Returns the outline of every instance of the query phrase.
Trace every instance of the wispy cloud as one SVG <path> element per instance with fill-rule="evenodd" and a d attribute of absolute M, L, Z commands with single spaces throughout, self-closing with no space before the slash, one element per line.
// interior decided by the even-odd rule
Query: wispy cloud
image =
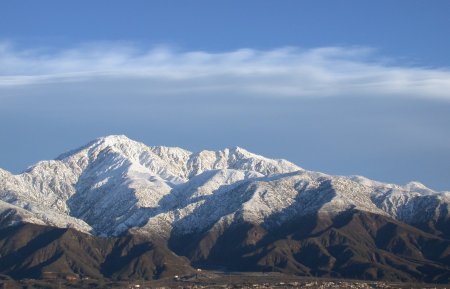
<path fill-rule="evenodd" d="M 168 93 L 193 92 L 212 93 L 220 91 L 246 93 L 252 96 L 285 96 L 289 97 L 338 96 L 405 96 L 450 99 L 450 70 L 402 65 L 384 61 L 373 49 L 361 47 L 328 47 L 309 49 L 285 48 L 263 51 L 251 49 L 242 49 L 228 52 L 218 53 L 199 51 L 178 51 L 165 47 L 161 47 L 145 50 L 133 45 L 110 44 L 91 44 L 60 51 L 47 52 L 43 50 L 18 50 L 13 45 L 3 42 L 0 46 L 0 88 L 25 87 L 34 84 L 49 84 L 98 80 L 115 82 L 120 80 L 122 86 L 130 85 L 135 89 L 140 86 L 160 92 Z"/>

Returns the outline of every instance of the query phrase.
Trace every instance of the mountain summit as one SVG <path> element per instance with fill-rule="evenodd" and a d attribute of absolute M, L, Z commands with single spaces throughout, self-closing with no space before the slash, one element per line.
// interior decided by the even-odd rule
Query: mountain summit
<path fill-rule="evenodd" d="M 362 272 L 375 280 L 379 274 L 388 274 L 393 279 L 408 279 L 426 274 L 435 280 L 442 280 L 448 273 L 444 267 L 450 265 L 449 247 L 450 231 L 449 212 L 450 192 L 435 192 L 419 183 L 413 182 L 403 186 L 378 182 L 359 176 L 334 176 L 305 170 L 285 160 L 272 160 L 238 147 L 216 151 L 203 151 L 195 153 L 176 147 L 150 146 L 132 140 L 120 134 L 97 139 L 82 147 L 61 155 L 54 160 L 39 162 L 22 173 L 15 175 L 0 169 L 0 215 L 2 228 L 11 228 L 24 223 L 62 228 L 71 228 L 92 236 L 115 237 L 130 234 L 142 236 L 154 240 L 164 240 L 172 250 L 200 264 L 209 262 L 243 270 L 257 270 L 271 266 L 280 270 L 305 274 L 350 276 L 340 267 L 348 268 L 355 260 L 342 263 L 342 250 L 350 250 L 352 256 L 358 260 L 371 260 L 377 264 Z M 380 251 L 399 250 L 410 258 L 420 259 L 420 264 L 397 260 L 391 254 L 387 257 Z M 406 272 L 399 267 L 386 273 L 383 266 L 394 266 L 392 262 L 419 273 Z M 422 273 L 434 266 L 440 268 L 437 274 Z M 439 244 L 432 253 L 423 251 L 432 244 Z M 300 249 L 306 245 L 307 251 Z M 367 250 L 377 252 L 372 255 Z"/>

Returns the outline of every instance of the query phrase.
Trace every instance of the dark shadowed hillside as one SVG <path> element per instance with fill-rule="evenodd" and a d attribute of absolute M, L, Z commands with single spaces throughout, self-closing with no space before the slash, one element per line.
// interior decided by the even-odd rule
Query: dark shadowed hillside
<path fill-rule="evenodd" d="M 176 255 L 162 243 L 149 240 L 140 236 L 132 235 L 105 238 L 91 236 L 72 229 L 64 229 L 41 226 L 30 224 L 22 224 L 18 226 L 4 228 L 0 230 L 0 272 L 16 278 L 42 278 L 45 272 L 54 272 L 60 275 L 76 274 L 81 277 L 123 279 L 151 279 L 183 273 L 184 274 L 194 271 L 189 265 L 189 261 Z"/>
<path fill-rule="evenodd" d="M 282 226 L 272 231 L 268 231 L 262 227 L 249 224 L 235 224 L 224 232 L 212 230 L 201 235 L 189 236 L 189 242 L 175 238 L 171 241 L 175 252 L 188 256 L 196 265 L 208 267 L 225 266 L 231 270 L 244 271 L 277 271 L 308 276 L 339 277 L 378 280 L 376 279 L 407 281 L 450 282 L 450 241 L 425 232 L 387 217 L 358 211 L 351 211 L 332 218 L 326 215 L 303 217 Z"/>

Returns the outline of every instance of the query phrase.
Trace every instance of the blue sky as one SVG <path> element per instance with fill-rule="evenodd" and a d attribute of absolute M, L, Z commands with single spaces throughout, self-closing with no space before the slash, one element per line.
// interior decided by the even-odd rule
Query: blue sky
<path fill-rule="evenodd" d="M 360 174 L 374 179 L 402 184 L 417 179 L 433 189 L 450 191 L 450 40 L 448 36 L 450 1 L 125 1 L 1 1 L 0 2 L 0 148 L 0 167 L 19 173 L 37 160 L 54 158 L 60 153 L 107 134 L 123 134 L 151 145 L 180 146 L 191 150 L 214 149 L 238 145 L 260 154 L 288 159 L 305 168 L 343 175 Z"/>

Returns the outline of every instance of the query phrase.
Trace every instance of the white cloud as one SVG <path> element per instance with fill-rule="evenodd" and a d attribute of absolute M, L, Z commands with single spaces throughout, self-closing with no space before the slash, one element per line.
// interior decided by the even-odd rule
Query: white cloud
<path fill-rule="evenodd" d="M 121 85 L 134 90 L 139 89 L 179 94 L 184 91 L 204 93 L 227 92 L 261 96 L 309 97 L 318 96 L 405 96 L 450 99 L 450 70 L 396 65 L 384 62 L 371 48 L 345 47 L 328 47 L 311 49 L 283 48 L 265 51 L 245 49 L 221 53 L 212 53 L 200 51 L 181 52 L 161 47 L 145 51 L 133 45 L 103 44 L 93 44 L 56 52 L 46 52 L 42 50 L 20 50 L 7 43 L 0 43 L 0 89 L 19 87 L 26 87 L 33 84 L 42 84 L 51 85 L 56 83 L 96 81 L 98 80 L 115 82 L 120 81 Z"/>

